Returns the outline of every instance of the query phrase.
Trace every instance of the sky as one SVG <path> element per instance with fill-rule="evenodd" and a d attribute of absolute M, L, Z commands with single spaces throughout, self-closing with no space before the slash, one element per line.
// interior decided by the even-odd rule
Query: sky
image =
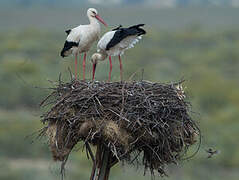
<path fill-rule="evenodd" d="M 37 4 L 52 5 L 56 6 L 60 5 L 62 6 L 66 5 L 81 4 L 94 4 L 106 6 L 111 5 L 127 4 L 134 5 L 136 4 L 153 6 L 160 7 L 167 7 L 188 6 L 230 6 L 239 7 L 239 0 L 66 0 L 68 1 L 62 0 L 39 0 L 41 1 L 33 0 L 1 0 L 0 3 L 1 5 L 5 4 L 12 5 L 20 5 L 27 6 Z"/>

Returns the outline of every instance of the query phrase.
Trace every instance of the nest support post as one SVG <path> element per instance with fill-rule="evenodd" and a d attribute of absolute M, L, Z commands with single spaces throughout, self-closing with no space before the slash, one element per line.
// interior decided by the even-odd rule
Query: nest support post
<path fill-rule="evenodd" d="M 98 144 L 97 147 L 96 153 L 95 157 L 96 156 L 93 166 L 91 175 L 90 180 L 108 180 L 111 167 L 112 167 L 112 162 L 113 156 L 110 150 L 105 146 L 101 144 Z"/>

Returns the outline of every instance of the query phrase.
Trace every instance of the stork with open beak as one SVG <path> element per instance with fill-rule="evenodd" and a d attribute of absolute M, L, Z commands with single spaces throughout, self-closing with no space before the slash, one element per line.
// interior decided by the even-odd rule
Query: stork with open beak
<path fill-rule="evenodd" d="M 90 48 L 95 41 L 99 39 L 100 33 L 100 26 L 99 22 L 100 22 L 106 26 L 108 25 L 104 22 L 104 21 L 98 14 L 97 10 L 93 8 L 89 8 L 87 11 L 87 15 L 89 19 L 90 24 L 86 25 L 80 25 L 72 29 L 65 31 L 67 33 L 67 37 L 63 48 L 61 52 L 61 55 L 63 58 L 72 54 L 75 56 L 75 79 L 77 79 L 77 55 L 83 53 L 84 53 L 83 64 L 83 80 L 85 80 L 85 69 L 86 53 Z M 80 77 L 80 71 L 79 73 L 79 79 Z M 79 62 L 80 64 L 80 59 Z"/>
<path fill-rule="evenodd" d="M 120 72 L 121 82 L 123 78 L 123 70 L 121 58 L 121 55 L 124 54 L 124 51 L 130 48 L 134 47 L 134 46 L 142 37 L 142 35 L 147 34 L 145 30 L 141 28 L 145 24 L 139 24 L 126 28 L 122 28 L 121 24 L 119 27 L 118 27 L 104 34 L 97 44 L 97 53 L 92 54 L 91 60 L 93 64 L 93 73 L 92 77 L 94 81 L 95 75 L 95 71 L 97 63 L 100 59 L 101 61 L 105 60 L 109 55 L 110 68 L 109 75 L 109 81 L 111 80 L 112 64 L 111 56 L 118 56 L 120 65 Z"/>

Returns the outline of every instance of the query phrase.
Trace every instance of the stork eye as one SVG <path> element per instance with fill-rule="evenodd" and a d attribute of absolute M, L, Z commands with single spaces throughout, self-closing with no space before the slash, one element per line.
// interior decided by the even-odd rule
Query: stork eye
<path fill-rule="evenodd" d="M 90 15 L 91 17 L 95 17 L 97 15 L 96 11 L 92 10 L 90 10 L 91 14 Z"/>

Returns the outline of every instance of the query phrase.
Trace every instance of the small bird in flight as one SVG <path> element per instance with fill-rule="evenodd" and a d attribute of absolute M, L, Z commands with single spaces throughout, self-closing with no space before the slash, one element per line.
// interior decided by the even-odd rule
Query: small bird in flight
<path fill-rule="evenodd" d="M 211 158 L 215 155 L 220 154 L 220 150 L 215 150 L 211 148 L 204 150 L 208 153 L 208 157 L 206 158 Z"/>

